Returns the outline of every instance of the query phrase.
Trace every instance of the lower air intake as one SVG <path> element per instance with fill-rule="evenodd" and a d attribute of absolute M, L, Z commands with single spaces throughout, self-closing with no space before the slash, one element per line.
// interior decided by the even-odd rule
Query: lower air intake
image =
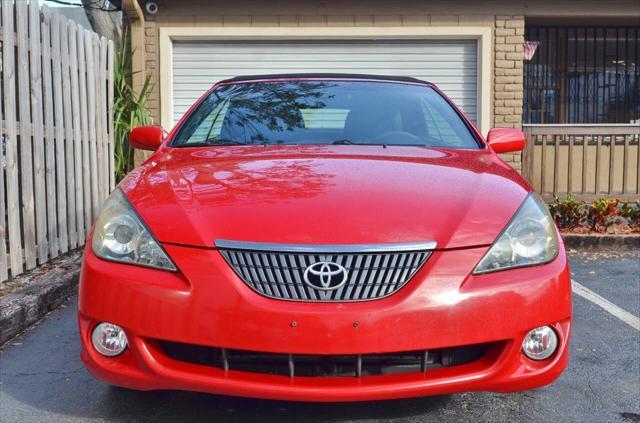
<path fill-rule="evenodd" d="M 219 368 L 225 370 L 232 370 L 256 373 L 294 377 L 363 377 L 376 375 L 421 372 L 425 372 L 432 369 L 455 366 L 474 362 L 484 356 L 495 343 L 489 343 L 449 348 L 380 354 L 344 355 L 319 355 L 277 354 L 218 348 L 164 341 L 160 341 L 160 345 L 166 354 L 175 360 Z"/>

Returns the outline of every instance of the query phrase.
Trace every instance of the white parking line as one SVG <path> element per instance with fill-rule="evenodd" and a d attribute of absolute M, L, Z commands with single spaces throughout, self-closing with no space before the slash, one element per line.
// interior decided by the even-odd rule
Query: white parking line
<path fill-rule="evenodd" d="M 612 315 L 618 318 L 630 326 L 639 331 L 640 331 L 640 317 L 636 316 L 612 303 L 574 280 L 572 281 L 573 292 L 597 305 Z"/>

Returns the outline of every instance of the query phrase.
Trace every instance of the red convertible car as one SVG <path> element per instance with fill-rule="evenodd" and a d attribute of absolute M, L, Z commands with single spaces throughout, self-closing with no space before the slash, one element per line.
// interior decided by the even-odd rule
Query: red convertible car
<path fill-rule="evenodd" d="M 515 391 L 540 387 L 555 380 L 567 365 L 571 320 L 571 288 L 565 249 L 544 203 L 526 182 L 496 154 L 523 149 L 525 136 L 516 129 L 493 129 L 485 140 L 467 117 L 434 85 L 414 78 L 339 74 L 296 74 L 241 77 L 219 82 L 199 100 L 166 137 L 160 127 L 139 127 L 130 134 L 131 145 L 156 152 L 121 182 L 103 206 L 85 250 L 79 296 L 79 325 L 84 363 L 96 377 L 111 384 L 140 390 L 179 389 L 240 396 L 306 401 L 352 401 L 433 395 L 466 391 Z"/>

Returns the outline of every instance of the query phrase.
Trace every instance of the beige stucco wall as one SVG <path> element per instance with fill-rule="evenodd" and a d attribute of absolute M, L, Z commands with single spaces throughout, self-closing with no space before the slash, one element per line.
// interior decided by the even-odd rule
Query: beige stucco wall
<path fill-rule="evenodd" d="M 562 2 L 545 0 L 529 1 L 496 1 L 491 3 L 476 1 L 401 1 L 361 0 L 357 1 L 313 0 L 274 0 L 270 1 L 240 0 L 229 2 L 198 0 L 156 0 L 160 10 L 154 15 L 145 14 L 144 30 L 145 36 L 145 45 L 135 47 L 144 53 L 145 72 L 151 76 L 153 87 L 149 101 L 149 107 L 155 122 L 160 123 L 160 72 L 159 29 L 163 27 L 380 27 L 470 26 L 491 28 L 493 49 L 490 53 L 494 69 L 483 82 L 491 85 L 490 122 L 496 127 L 521 127 L 523 73 L 522 50 L 525 16 L 575 17 L 580 15 L 587 16 L 640 16 L 640 2 L 628 0 L 605 2 L 587 0 L 578 2 Z M 506 160 L 520 171 L 520 154 L 505 155 Z M 144 0 L 139 3 L 144 7 Z"/>

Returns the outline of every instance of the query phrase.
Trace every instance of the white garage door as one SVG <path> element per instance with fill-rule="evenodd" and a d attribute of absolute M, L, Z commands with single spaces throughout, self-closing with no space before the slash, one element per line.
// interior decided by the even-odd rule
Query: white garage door
<path fill-rule="evenodd" d="M 176 123 L 195 100 L 218 81 L 240 75 L 307 72 L 328 72 L 359 73 L 416 77 L 436 84 L 461 107 L 475 123 L 477 108 L 477 44 L 475 40 L 463 41 L 403 41 L 372 41 L 273 41 L 253 42 L 173 41 L 172 81 L 173 87 L 173 118 Z"/>

